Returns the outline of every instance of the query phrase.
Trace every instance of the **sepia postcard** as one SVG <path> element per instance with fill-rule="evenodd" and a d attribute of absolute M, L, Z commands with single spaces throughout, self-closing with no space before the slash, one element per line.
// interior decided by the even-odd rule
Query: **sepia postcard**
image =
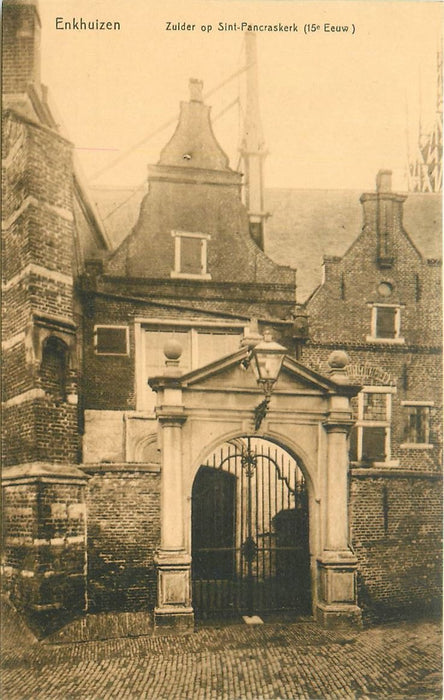
<path fill-rule="evenodd" d="M 413 1 L 178 0 L 2 0 L 2 626 L 2 690 L 7 700 L 84 698 L 251 699 L 441 698 L 442 512 L 442 3 Z"/>

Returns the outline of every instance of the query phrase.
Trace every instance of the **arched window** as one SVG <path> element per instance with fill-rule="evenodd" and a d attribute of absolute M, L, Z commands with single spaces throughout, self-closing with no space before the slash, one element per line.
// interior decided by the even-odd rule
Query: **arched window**
<path fill-rule="evenodd" d="M 46 393 L 51 396 L 56 400 L 64 401 L 66 397 L 66 381 L 67 375 L 68 349 L 65 343 L 55 336 L 50 336 L 45 342 L 43 347 L 41 367 L 40 373 L 42 386 Z"/>

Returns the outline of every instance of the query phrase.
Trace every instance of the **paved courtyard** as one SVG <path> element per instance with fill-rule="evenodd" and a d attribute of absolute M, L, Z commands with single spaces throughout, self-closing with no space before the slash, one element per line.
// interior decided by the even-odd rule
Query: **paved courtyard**
<path fill-rule="evenodd" d="M 101 641 L 57 644 L 36 643 L 10 611 L 3 618 L 3 648 L 2 698 L 6 700 L 83 698 L 94 700 L 118 698 L 234 700 L 242 698 L 268 699 L 327 698 L 441 698 L 441 625 L 434 621 L 408 622 L 375 627 L 356 633 L 341 633 L 322 630 L 310 620 L 286 624 L 277 622 L 248 626 L 241 622 L 228 625 L 202 627 L 187 637 L 155 637 L 150 635 Z"/>

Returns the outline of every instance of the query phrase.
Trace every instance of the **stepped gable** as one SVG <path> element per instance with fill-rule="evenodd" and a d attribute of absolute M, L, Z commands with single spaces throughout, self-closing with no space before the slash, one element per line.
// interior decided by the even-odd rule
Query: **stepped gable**
<path fill-rule="evenodd" d="M 267 223 L 265 251 L 276 263 L 289 265 L 297 270 L 298 300 L 303 301 L 321 281 L 321 271 L 324 255 L 342 256 L 355 239 L 362 227 L 362 211 L 359 200 L 361 192 L 357 190 L 311 190 L 268 188 L 265 192 L 266 209 L 272 213 Z M 442 199 L 439 194 L 410 193 L 404 205 L 404 228 L 425 258 L 441 258 L 441 237 Z M 106 224 L 108 234 L 115 249 L 120 245 L 136 222 L 145 190 L 141 189 L 134 191 L 127 188 L 96 187 L 92 191 L 92 196 Z"/>
<path fill-rule="evenodd" d="M 192 274 L 193 278 L 216 282 L 294 284 L 294 272 L 290 269 L 276 264 L 262 252 L 249 235 L 248 214 L 241 200 L 241 185 L 242 175 L 229 167 L 227 157 L 215 139 L 210 122 L 210 108 L 202 102 L 202 83 L 193 79 L 190 83 L 190 101 L 182 104 L 178 126 L 172 138 L 162 151 L 158 164 L 149 167 L 148 194 L 143 198 L 138 220 L 131 234 L 125 239 L 105 266 L 105 274 L 113 276 L 164 279 L 180 276 L 186 278 L 185 274 L 177 274 L 177 235 L 206 240 L 205 269 L 202 274 Z"/>

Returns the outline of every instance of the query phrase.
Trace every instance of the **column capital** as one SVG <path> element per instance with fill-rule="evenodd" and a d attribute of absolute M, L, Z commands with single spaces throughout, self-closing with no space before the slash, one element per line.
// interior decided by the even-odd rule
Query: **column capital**
<path fill-rule="evenodd" d="M 343 433 L 348 434 L 356 421 L 347 416 L 351 415 L 346 413 L 347 417 L 342 414 L 342 415 L 338 412 L 330 412 L 327 417 L 327 419 L 322 423 L 327 433 Z"/>
<path fill-rule="evenodd" d="M 154 391 L 158 391 L 164 389 L 182 389 L 182 384 L 179 376 L 174 376 L 162 375 L 160 376 L 150 377 L 147 383 Z"/>
<path fill-rule="evenodd" d="M 162 427 L 171 427 L 175 426 L 179 427 L 183 425 L 187 419 L 187 417 L 184 412 L 184 406 L 161 406 L 156 408 L 156 416 L 159 422 Z"/>

